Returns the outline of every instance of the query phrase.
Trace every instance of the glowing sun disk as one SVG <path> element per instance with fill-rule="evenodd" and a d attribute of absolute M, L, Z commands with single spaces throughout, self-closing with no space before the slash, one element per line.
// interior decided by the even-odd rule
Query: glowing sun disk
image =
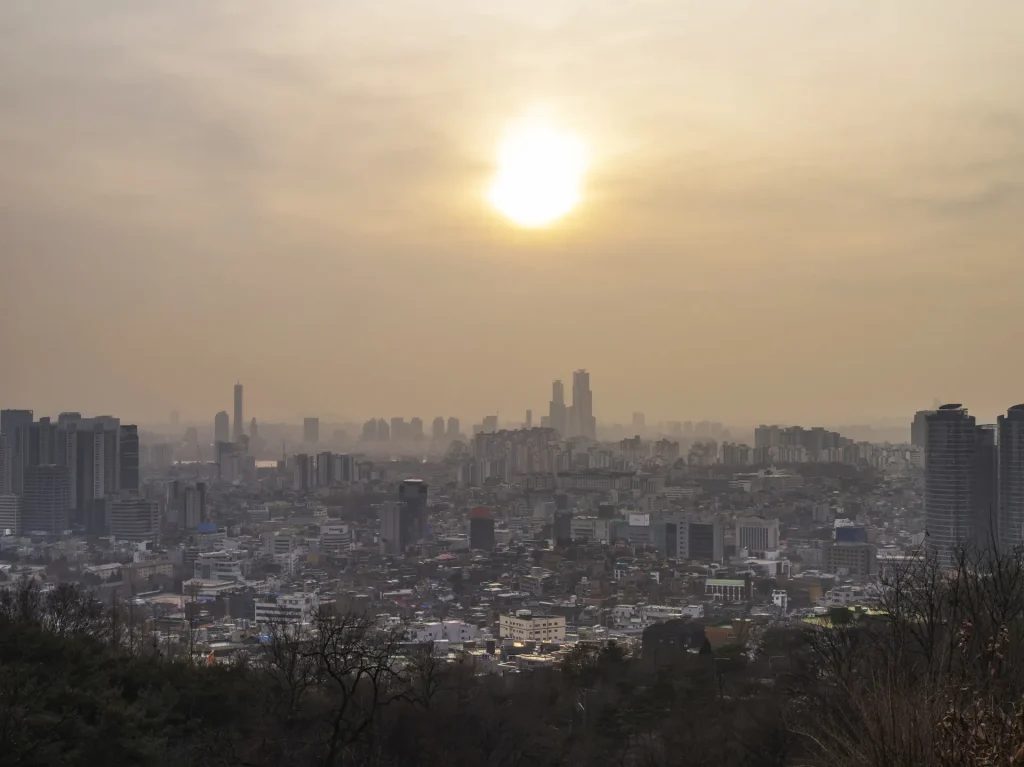
<path fill-rule="evenodd" d="M 489 199 L 494 207 L 513 222 L 524 227 L 542 227 L 550 224 L 570 212 L 580 201 L 583 174 L 586 166 L 584 149 L 581 141 L 572 134 L 556 130 L 544 124 L 530 124 L 514 130 L 507 136 L 500 149 L 498 161 L 498 171 L 490 190 Z"/>

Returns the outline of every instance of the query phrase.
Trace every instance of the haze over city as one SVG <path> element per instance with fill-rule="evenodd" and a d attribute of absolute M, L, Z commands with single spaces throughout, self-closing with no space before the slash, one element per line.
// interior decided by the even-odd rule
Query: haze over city
<path fill-rule="evenodd" d="M 159 424 L 171 410 L 206 424 L 235 380 L 245 380 L 250 411 L 280 421 L 329 412 L 355 420 L 386 413 L 483 415 L 545 409 L 551 380 L 583 366 L 594 376 L 595 411 L 603 420 L 708 418 L 737 423 L 858 423 L 905 416 L 937 399 L 963 401 L 990 418 L 1018 399 L 1024 359 L 1012 352 L 1019 338 L 1024 159 L 1023 8 L 1019 3 L 906 0 L 899 2 L 470 2 L 173 2 L 17 0 L 0 4 L 0 386 L 5 404 L 54 413 L 74 409 Z M 538 229 L 516 223 L 550 216 L 488 199 L 501 147 L 515 126 L 536 115 L 586 150 L 578 202 L 567 185 L 563 216 Z"/>
<path fill-rule="evenodd" d="M 0 766 L 47 767 L 1024 767 L 1024 31 L 1020 0 L 0 0 Z"/>

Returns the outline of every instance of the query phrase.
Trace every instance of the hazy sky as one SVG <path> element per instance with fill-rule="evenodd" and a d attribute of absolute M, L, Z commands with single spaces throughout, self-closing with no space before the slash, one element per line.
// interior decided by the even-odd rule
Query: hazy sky
<path fill-rule="evenodd" d="M 708 416 L 728 421 L 841 422 L 909 412 L 938 398 L 961 400 L 982 416 L 1024 399 L 1024 2 L 1010 0 L 185 0 L 2 0 L 0 21 L 0 406 L 113 412 L 132 419 L 207 418 L 230 405 L 234 380 L 246 383 L 247 417 L 294 418 L 304 414 L 462 416 L 546 410 L 552 379 L 590 368 L 598 418 L 621 421 L 640 408 L 653 420 Z M 517 231 L 489 209 L 484 195 L 505 128 L 539 105 L 588 143 L 592 163 L 582 208 L 551 231 Z"/>

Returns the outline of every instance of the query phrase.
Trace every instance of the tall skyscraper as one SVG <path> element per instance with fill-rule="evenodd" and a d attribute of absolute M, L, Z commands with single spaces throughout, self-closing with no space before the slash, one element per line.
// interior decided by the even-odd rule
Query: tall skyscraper
<path fill-rule="evenodd" d="M 447 428 L 446 437 L 451 440 L 458 439 L 461 435 L 460 419 L 453 417 L 449 417 L 447 423 Z"/>
<path fill-rule="evenodd" d="M 639 435 L 644 433 L 646 431 L 645 414 L 638 412 L 634 412 L 632 416 L 632 426 L 635 434 Z"/>
<path fill-rule="evenodd" d="M 0 535 L 7 535 L 5 534 L 17 535 L 21 534 L 22 530 L 20 507 L 21 499 L 13 494 L 0 494 Z"/>
<path fill-rule="evenodd" d="M 564 387 L 561 380 L 555 380 L 552 385 L 552 398 L 549 404 L 549 417 L 550 427 L 558 431 L 560 436 L 564 438 L 572 435 L 567 434 L 567 412 L 564 394 Z"/>
<path fill-rule="evenodd" d="M 978 546 L 995 549 L 999 545 L 998 522 L 999 457 L 998 448 L 998 426 L 993 424 L 978 425 L 976 432 L 976 447 L 974 471 L 976 484 L 973 504 L 975 541 Z"/>
<path fill-rule="evenodd" d="M 121 425 L 118 463 L 119 487 L 120 492 L 138 493 L 140 489 L 139 440 L 137 425 Z"/>
<path fill-rule="evenodd" d="M 39 532 L 54 535 L 60 534 L 69 527 L 68 510 L 69 492 L 66 467 L 51 464 L 30 466 L 25 470 L 22 503 L 22 527 L 25 532 Z"/>
<path fill-rule="evenodd" d="M 524 427 L 527 429 L 533 429 L 533 417 L 532 410 L 528 409 L 525 415 Z"/>
<path fill-rule="evenodd" d="M 927 444 L 927 417 L 935 412 L 934 410 L 923 410 L 915 413 L 911 426 L 911 444 L 924 449 Z"/>
<path fill-rule="evenodd" d="M 335 456 L 329 452 L 322 452 L 316 456 L 316 474 L 317 476 L 316 485 L 321 488 L 328 488 L 333 486 L 341 479 L 337 475 L 337 470 L 340 466 L 335 460 Z"/>
<path fill-rule="evenodd" d="M 230 442 L 230 421 L 229 414 L 225 411 L 221 411 L 216 414 L 214 421 L 214 443 Z"/>
<path fill-rule="evenodd" d="M 596 420 L 593 414 L 593 403 L 589 373 L 583 369 L 573 372 L 573 402 L 574 420 L 578 430 L 578 435 L 572 436 L 581 436 L 596 440 Z"/>
<path fill-rule="evenodd" d="M 12 451 L 7 443 L 6 436 L 0 432 L 0 496 L 12 495 Z"/>
<path fill-rule="evenodd" d="M 1010 551 L 1017 547 L 1024 546 L 1024 403 L 1010 407 L 1006 416 L 1000 416 L 998 420 L 999 442 L 999 507 L 998 522 L 1000 546 L 1003 550 Z"/>
<path fill-rule="evenodd" d="M 438 416 L 433 420 L 432 427 L 432 438 L 436 441 L 440 441 L 444 439 L 445 435 L 445 421 L 443 417 Z"/>
<path fill-rule="evenodd" d="M 979 427 L 964 407 L 958 404 L 947 404 L 926 416 L 927 436 L 925 451 L 925 482 L 926 546 L 937 554 L 942 565 L 949 567 L 958 548 L 988 545 L 994 526 L 997 470 L 994 465 L 996 461 L 995 435 L 992 427 Z"/>
<path fill-rule="evenodd" d="M 293 460 L 293 489 L 302 492 L 307 492 L 316 488 L 317 479 L 314 457 L 308 454 L 297 454 Z"/>
<path fill-rule="evenodd" d="M 23 486 L 23 478 L 27 455 L 27 446 L 21 443 L 28 437 L 26 429 L 32 425 L 34 419 L 33 410 L 17 410 L 7 409 L 0 411 L 0 433 L 6 441 L 11 461 L 10 477 L 11 489 L 14 494 L 21 495 Z"/>
<path fill-rule="evenodd" d="M 422 418 L 414 417 L 410 420 L 409 431 L 410 437 L 414 440 L 421 440 L 424 436 L 424 431 Z"/>
<path fill-rule="evenodd" d="M 392 417 L 390 421 L 390 438 L 395 441 L 404 440 L 408 437 L 407 429 L 407 425 L 403 417 Z"/>
<path fill-rule="evenodd" d="M 394 556 L 401 556 L 409 542 L 403 538 L 403 518 L 406 512 L 404 504 L 392 501 L 388 501 L 380 506 L 380 540 L 382 553 Z"/>
<path fill-rule="evenodd" d="M 68 419 L 63 422 L 60 433 L 64 441 L 57 461 L 68 469 L 69 504 L 73 524 L 91 533 L 103 533 L 106 528 L 106 500 L 116 492 L 116 488 L 108 493 L 105 478 L 111 473 L 107 471 L 107 436 L 104 422 L 93 419 Z M 115 454 L 114 461 L 119 459 Z"/>
<path fill-rule="evenodd" d="M 398 501 L 405 504 L 406 510 L 403 520 L 409 519 L 402 527 L 408 530 L 408 538 L 403 538 L 407 545 L 418 541 L 427 535 L 428 529 L 427 507 L 428 485 L 423 479 L 407 479 L 400 484 Z"/>
<path fill-rule="evenodd" d="M 120 481 L 118 474 L 119 469 L 120 437 L 120 419 L 110 416 L 99 416 L 92 419 L 97 429 L 103 432 L 104 469 L 103 474 L 104 494 L 110 498 L 118 492 Z"/>
<path fill-rule="evenodd" d="M 244 432 L 243 399 L 243 387 L 239 382 L 234 387 L 234 417 L 232 439 L 237 442 Z"/>
<path fill-rule="evenodd" d="M 311 417 L 304 418 L 303 427 L 304 443 L 309 444 L 317 444 L 319 441 L 319 433 L 320 429 L 319 418 Z"/>

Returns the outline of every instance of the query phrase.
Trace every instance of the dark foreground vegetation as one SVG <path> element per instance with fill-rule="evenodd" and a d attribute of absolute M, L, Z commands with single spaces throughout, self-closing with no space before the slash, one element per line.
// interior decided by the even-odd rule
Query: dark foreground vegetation
<path fill-rule="evenodd" d="M 400 632 L 379 632 L 370 620 L 352 615 L 319 614 L 314 631 L 297 640 L 279 636 L 236 666 L 196 664 L 188 654 L 172 661 L 120 614 L 70 586 L 43 595 L 26 583 L 7 589 L 0 601 L 0 765 L 154 765 L 240 767 L 337 765 L 416 766 L 694 765 L 750 767 L 796 765 L 887 767 L 1024 764 L 1024 649 L 1024 568 L 1020 557 L 961 554 L 953 575 L 944 573 L 928 558 L 891 575 L 878 616 L 838 610 L 823 626 L 781 626 L 764 632 L 755 646 L 654 653 L 628 659 L 615 647 L 576 649 L 561 667 L 504 677 L 476 674 L 471 659 L 447 664 L 402 645 Z"/>

